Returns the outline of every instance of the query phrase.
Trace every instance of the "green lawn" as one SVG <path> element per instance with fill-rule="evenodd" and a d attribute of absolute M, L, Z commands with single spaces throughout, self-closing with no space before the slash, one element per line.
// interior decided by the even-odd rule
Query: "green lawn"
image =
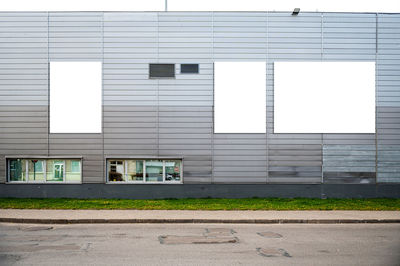
<path fill-rule="evenodd" d="M 388 199 L 384 198 L 370 199 L 319 199 L 297 198 L 292 199 L 276 198 L 256 198 L 234 199 L 173 199 L 151 200 L 108 199 L 28 199 L 6 198 L 0 198 L 0 209 L 87 209 L 127 209 L 150 210 L 400 210 L 400 199 Z"/>

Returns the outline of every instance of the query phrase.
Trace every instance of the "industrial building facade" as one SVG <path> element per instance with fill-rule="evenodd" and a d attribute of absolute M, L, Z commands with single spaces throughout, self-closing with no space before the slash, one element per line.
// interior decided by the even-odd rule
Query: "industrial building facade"
<path fill-rule="evenodd" d="M 137 198 L 302 196 L 309 197 L 400 197 L 400 15 L 373 13 L 332 13 L 302 12 L 295 16 L 290 12 L 0 12 L 0 197 L 114 197 Z M 343 63 L 368 62 L 374 64 L 374 104 L 373 131 L 364 133 L 316 132 L 279 133 L 274 128 L 274 70 L 278 62 L 339 62 Z M 215 127 L 216 69 L 218 62 L 245 63 L 264 63 L 264 127 L 258 132 L 218 132 Z M 64 91 L 69 98 L 51 99 L 52 86 L 56 86 L 55 71 L 59 62 L 85 76 L 91 66 L 82 64 L 82 69 L 75 68 L 79 63 L 98 63 L 100 86 L 98 132 L 68 132 L 73 111 L 83 107 L 82 116 L 94 108 L 83 106 L 88 96 L 82 91 Z M 51 116 L 62 105 L 70 107 L 71 117 L 66 113 L 56 120 L 62 131 L 52 130 Z M 244 92 L 254 84 L 250 80 Z M 237 111 L 247 106 L 238 104 Z"/>

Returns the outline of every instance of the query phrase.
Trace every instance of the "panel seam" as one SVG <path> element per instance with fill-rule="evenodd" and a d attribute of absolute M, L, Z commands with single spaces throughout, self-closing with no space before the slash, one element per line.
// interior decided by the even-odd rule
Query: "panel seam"
<path fill-rule="evenodd" d="M 102 12 L 101 30 L 102 36 L 102 50 L 101 48 L 102 54 L 102 101 L 102 152 L 103 156 L 102 160 L 103 172 L 103 180 L 105 184 L 107 181 L 107 172 L 106 168 L 105 155 L 104 126 L 104 79 L 104 12 Z"/>
<path fill-rule="evenodd" d="M 215 156 L 214 147 L 214 140 L 215 120 L 215 73 L 214 44 L 214 12 L 211 12 L 212 22 L 211 28 L 212 32 L 212 52 L 211 50 L 212 54 L 211 53 L 212 59 L 212 77 L 213 81 L 212 86 L 212 92 L 213 96 L 212 103 L 212 115 L 211 113 L 212 118 L 211 139 L 211 182 L 209 183 L 213 184 L 215 182 L 214 171 L 214 160 Z"/>
<path fill-rule="evenodd" d="M 49 12 L 47 12 L 47 101 L 48 99 L 47 104 L 47 156 L 51 155 L 50 154 L 50 66 L 49 49 L 50 51 L 49 42 Z"/>
<path fill-rule="evenodd" d="M 321 184 L 324 184 L 324 133 L 321 133 Z M 321 57 L 320 61 L 322 62 L 324 58 L 324 44 L 324 13 L 321 13 L 321 48 L 320 46 L 321 52 Z M 324 198 L 325 196 L 323 192 L 321 194 L 321 198 Z"/>
<path fill-rule="evenodd" d="M 157 156 L 160 156 L 160 136 L 159 115 L 160 106 L 159 95 L 159 89 L 160 83 L 158 78 L 157 81 L 156 100 L 156 119 L 157 141 Z M 157 12 L 157 63 L 159 63 L 159 26 L 160 14 L 161 13 Z M 174 63 L 174 67 L 175 69 L 175 65 Z"/>
<path fill-rule="evenodd" d="M 377 101 L 378 81 L 378 67 L 377 69 L 378 61 L 378 13 L 376 13 L 375 20 L 376 20 L 375 24 L 376 28 L 376 32 L 375 59 L 375 183 L 378 183 L 378 140 L 377 121 L 377 116 L 378 112 Z"/>
<path fill-rule="evenodd" d="M 265 117 L 266 121 L 265 122 L 266 131 L 265 135 L 266 155 L 266 184 L 269 183 L 269 157 L 268 132 L 268 74 L 269 54 L 269 12 L 266 12 L 266 65 L 265 63 L 266 71 L 266 86 L 265 91 L 266 93 L 265 98 L 266 96 Z"/>

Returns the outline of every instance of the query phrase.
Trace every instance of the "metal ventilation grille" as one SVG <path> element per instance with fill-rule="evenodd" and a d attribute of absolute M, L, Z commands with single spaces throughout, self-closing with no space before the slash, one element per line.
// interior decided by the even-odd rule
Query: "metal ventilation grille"
<path fill-rule="evenodd" d="M 173 64 L 150 64 L 149 69 L 149 77 L 152 78 L 174 78 L 175 76 L 175 65 Z"/>
<path fill-rule="evenodd" d="M 181 74 L 198 74 L 199 72 L 199 64 L 181 64 Z"/>

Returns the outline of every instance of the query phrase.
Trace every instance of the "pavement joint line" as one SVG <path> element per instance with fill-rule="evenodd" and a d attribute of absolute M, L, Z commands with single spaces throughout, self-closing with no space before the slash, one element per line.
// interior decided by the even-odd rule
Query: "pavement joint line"
<path fill-rule="evenodd" d="M 163 219 L 164 218 L 156 219 L 141 218 L 137 219 L 64 219 L 48 219 L 26 218 L 0 218 L 0 223 L 16 223 L 39 224 L 111 224 L 156 223 L 167 223 L 171 224 L 178 223 L 203 223 L 226 224 L 366 224 L 364 223 L 374 224 L 400 223 L 400 219 L 183 219 L 179 218 Z"/>

